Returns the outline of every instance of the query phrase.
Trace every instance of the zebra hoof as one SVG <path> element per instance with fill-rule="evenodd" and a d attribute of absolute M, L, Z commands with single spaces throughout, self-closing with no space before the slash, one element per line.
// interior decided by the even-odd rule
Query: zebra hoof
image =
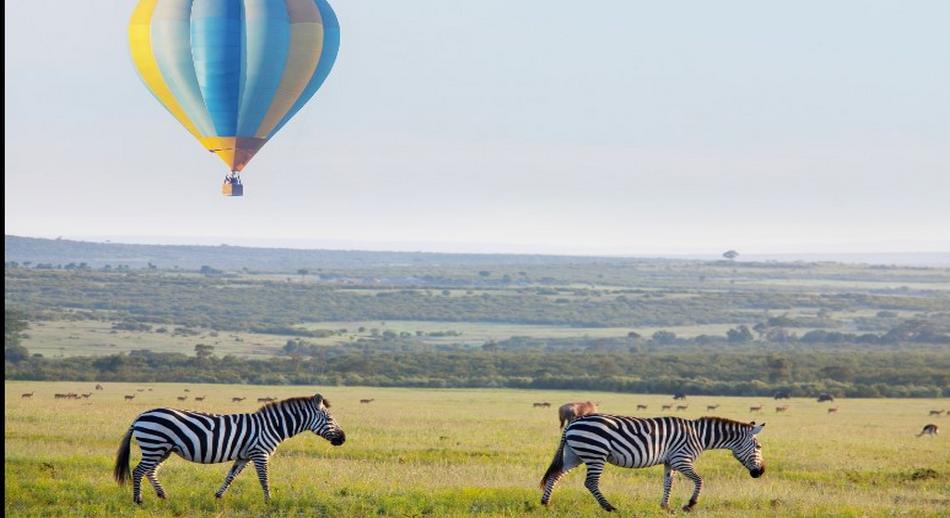
<path fill-rule="evenodd" d="M 167 495 L 163 493 L 157 494 L 157 496 L 160 499 L 165 500 L 167 497 Z"/>
<path fill-rule="evenodd" d="M 616 511 L 616 508 L 609 504 L 602 507 L 607 512 L 612 512 Z"/>
<path fill-rule="evenodd" d="M 215 493 L 215 497 L 218 499 L 221 499 L 223 497 L 223 493 Z"/>
<path fill-rule="evenodd" d="M 687 505 L 683 507 L 682 510 L 687 513 L 692 511 L 693 507 L 692 505 Z"/>

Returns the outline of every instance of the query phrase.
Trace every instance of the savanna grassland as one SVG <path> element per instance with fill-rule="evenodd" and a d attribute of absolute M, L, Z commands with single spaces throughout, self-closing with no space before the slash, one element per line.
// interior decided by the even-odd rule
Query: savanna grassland
<path fill-rule="evenodd" d="M 552 458 L 559 438 L 556 405 L 578 399 L 599 401 L 604 412 L 650 416 L 664 414 L 659 405 L 673 402 L 669 396 L 586 392 L 489 389 L 444 389 L 105 383 L 103 391 L 96 391 L 92 382 L 5 382 L 5 513 L 10 516 L 393 516 L 600 516 L 602 512 L 583 486 L 582 467 L 563 478 L 548 510 L 540 507 L 537 483 Z M 931 409 L 950 409 L 948 399 L 840 399 L 830 405 L 801 397 L 778 403 L 769 398 L 690 396 L 684 416 L 716 415 L 768 423 L 761 437 L 768 469 L 763 479 L 753 479 L 725 450 L 705 453 L 696 465 L 706 484 L 695 513 L 699 516 L 945 516 L 950 505 L 950 451 L 946 436 L 916 438 L 923 425 L 932 421 L 947 430 L 948 416 L 928 417 Z M 265 503 L 252 468 L 245 470 L 222 500 L 213 498 L 230 465 L 195 465 L 173 456 L 159 473 L 169 500 L 158 500 L 149 486 L 144 487 L 145 503 L 136 509 L 131 502 L 131 487 L 118 487 L 111 478 L 116 448 L 131 421 L 141 412 L 159 406 L 183 407 L 221 413 L 253 411 L 257 398 L 307 395 L 319 391 L 332 401 L 334 416 L 347 433 L 347 443 L 337 448 L 308 432 L 285 442 L 270 463 L 272 502 Z M 662 467 L 633 470 L 608 467 L 600 487 L 622 515 L 661 516 Z M 672 502 L 681 506 L 688 497 L 691 483 L 677 476 Z M 57 392 L 93 393 L 86 400 L 54 400 Z M 534 402 L 551 401 L 553 408 L 532 408 Z M 648 412 L 633 412 L 637 404 L 649 404 Z M 776 413 L 775 406 L 788 404 L 788 412 Z M 750 413 L 749 406 L 764 406 L 762 413 Z M 709 404 L 721 405 L 715 412 L 705 411 Z M 242 403 L 231 403 L 231 397 L 247 397 Z M 840 409 L 828 415 L 829 405 Z M 133 464 L 139 450 L 133 445 Z"/>

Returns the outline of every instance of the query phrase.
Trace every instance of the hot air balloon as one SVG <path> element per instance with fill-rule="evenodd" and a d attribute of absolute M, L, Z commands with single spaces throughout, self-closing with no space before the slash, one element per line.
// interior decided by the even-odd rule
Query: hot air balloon
<path fill-rule="evenodd" d="M 340 28 L 333 10 L 325 0 L 140 0 L 132 15 L 129 27 L 129 43 L 134 64 L 145 85 L 158 100 L 206 149 L 221 158 L 229 168 L 222 191 L 226 196 L 242 196 L 243 188 L 239 174 L 262 146 L 282 128 L 320 88 L 333 66 L 339 48 Z"/>

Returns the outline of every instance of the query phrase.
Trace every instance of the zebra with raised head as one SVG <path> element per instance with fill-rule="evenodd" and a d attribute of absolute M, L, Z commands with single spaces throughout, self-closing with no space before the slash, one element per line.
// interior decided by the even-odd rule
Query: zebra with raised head
<path fill-rule="evenodd" d="M 138 504 L 142 502 L 141 483 L 143 475 L 152 484 L 159 498 L 165 498 L 166 494 L 157 477 L 158 467 L 173 453 L 189 461 L 207 464 L 235 461 L 220 489 L 215 494 L 219 499 L 248 462 L 253 462 L 266 500 L 270 497 L 267 468 L 269 459 L 283 440 L 309 430 L 338 446 L 345 442 L 345 433 L 335 421 L 328 410 L 331 404 L 318 393 L 314 397 L 297 397 L 267 404 L 252 413 L 220 415 L 166 408 L 153 409 L 138 416 L 127 431 L 118 449 L 114 473 L 117 483 L 124 484 L 131 476 L 133 484 L 133 501 Z M 142 460 L 130 474 L 129 463 L 132 437 L 139 443 L 142 454 Z"/>
<path fill-rule="evenodd" d="M 693 462 L 706 449 L 730 449 L 737 460 L 747 468 L 753 478 L 759 478 L 766 470 L 757 436 L 763 429 L 765 424 L 745 423 L 717 417 L 704 417 L 693 420 L 674 417 L 642 418 L 600 414 L 595 414 L 574 419 L 564 430 L 558 449 L 550 466 L 541 481 L 543 492 L 541 503 L 547 505 L 557 481 L 570 470 L 582 463 L 587 465 L 586 486 L 604 510 L 611 511 L 615 510 L 599 490 L 599 481 L 606 463 L 629 468 L 639 468 L 664 464 L 664 491 L 660 506 L 668 510 L 673 471 L 678 471 L 695 483 L 691 498 L 683 510 L 690 511 L 696 504 L 702 488 L 702 477 L 694 471 Z"/>

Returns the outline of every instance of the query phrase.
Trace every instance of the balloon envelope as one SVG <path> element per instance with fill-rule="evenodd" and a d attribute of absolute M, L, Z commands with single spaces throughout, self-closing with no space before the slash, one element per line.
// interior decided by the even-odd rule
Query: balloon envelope
<path fill-rule="evenodd" d="M 137 71 L 148 88 L 173 116 L 209 150 L 217 154 L 232 171 L 241 171 L 254 155 L 319 89 L 332 68 L 339 48 L 340 30 L 334 11 L 325 0 L 140 0 L 132 16 L 129 27 L 130 49 Z"/>

